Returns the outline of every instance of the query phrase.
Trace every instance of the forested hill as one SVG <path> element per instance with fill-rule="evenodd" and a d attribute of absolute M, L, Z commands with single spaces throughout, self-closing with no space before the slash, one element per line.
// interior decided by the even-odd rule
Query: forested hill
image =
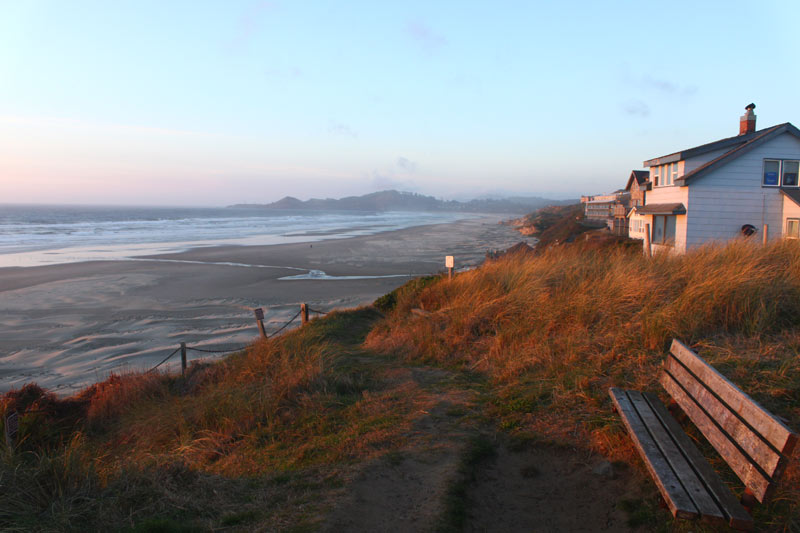
<path fill-rule="evenodd" d="M 362 211 L 452 211 L 498 213 L 526 213 L 545 206 L 575 202 L 551 200 L 539 197 L 514 197 L 499 199 L 476 199 L 465 202 L 439 199 L 415 193 L 389 190 L 358 196 L 353 196 L 336 199 L 311 199 L 303 201 L 296 198 L 287 196 L 280 200 L 269 204 L 237 204 L 229 207 L 238 208 L 289 209 L 296 210 L 339 210 Z"/>

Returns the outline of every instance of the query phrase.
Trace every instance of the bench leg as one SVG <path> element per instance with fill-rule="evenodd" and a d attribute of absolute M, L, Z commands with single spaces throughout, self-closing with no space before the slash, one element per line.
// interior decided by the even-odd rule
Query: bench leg
<path fill-rule="evenodd" d="M 755 496 L 749 488 L 746 488 L 742 496 L 741 501 L 742 505 L 748 512 L 752 514 L 753 509 L 758 502 Z"/>

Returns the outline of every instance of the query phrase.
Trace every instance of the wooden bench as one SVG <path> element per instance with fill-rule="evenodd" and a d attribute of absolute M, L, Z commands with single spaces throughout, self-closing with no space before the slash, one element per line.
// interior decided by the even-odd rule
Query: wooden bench
<path fill-rule="evenodd" d="M 681 342 L 674 340 L 660 375 L 660 382 L 676 404 L 695 425 L 744 483 L 745 493 L 741 504 L 724 483 L 657 397 L 649 393 L 611 388 L 609 392 L 615 406 L 670 510 L 676 518 L 699 519 L 707 522 L 726 523 L 735 529 L 750 529 L 754 522 L 742 503 L 751 508 L 755 500 L 762 502 L 767 499 L 781 476 L 798 439 L 797 435 L 728 380 Z"/>

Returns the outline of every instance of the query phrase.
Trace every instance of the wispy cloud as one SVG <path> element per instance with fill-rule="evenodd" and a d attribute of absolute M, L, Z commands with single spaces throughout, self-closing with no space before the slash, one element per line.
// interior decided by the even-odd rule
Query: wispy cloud
<path fill-rule="evenodd" d="M 637 99 L 632 99 L 627 101 L 620 104 L 620 107 L 623 113 L 632 116 L 647 117 L 650 113 L 650 109 L 648 105 L 644 101 Z"/>
<path fill-rule="evenodd" d="M 415 173 L 417 170 L 417 164 L 414 162 L 402 156 L 397 159 L 396 163 L 396 167 L 402 171 L 408 173 Z"/>
<path fill-rule="evenodd" d="M 334 120 L 330 120 L 328 128 L 328 132 L 333 135 L 349 137 L 354 139 L 358 139 L 358 133 L 354 130 L 348 125 Z"/>
<path fill-rule="evenodd" d="M 648 72 L 636 72 L 632 70 L 629 64 L 624 63 L 618 66 L 617 75 L 617 79 L 620 84 L 628 89 L 632 89 L 654 95 L 681 97 L 685 98 L 694 95 L 698 90 L 697 85 L 690 83 L 681 83 L 673 80 L 660 77 Z"/>
<path fill-rule="evenodd" d="M 415 192 L 417 188 L 412 182 L 405 180 L 399 180 L 392 176 L 379 172 L 381 171 L 374 170 L 371 174 L 371 186 L 376 189 L 382 190 L 393 189 L 397 190 Z"/>
<path fill-rule="evenodd" d="M 266 12 L 271 10 L 276 6 L 273 2 L 265 0 L 261 0 L 250 3 L 240 16 L 236 26 L 235 33 L 228 47 L 229 51 L 234 52 L 239 52 L 247 48 L 254 37 L 260 29 Z"/>
<path fill-rule="evenodd" d="M 619 104 L 620 111 L 626 115 L 636 117 L 649 117 L 653 108 L 658 109 L 666 105 L 673 105 L 677 102 L 683 103 L 691 99 L 698 91 L 698 86 L 690 83 L 680 83 L 673 80 L 659 77 L 649 73 L 632 73 L 629 65 L 623 63 L 618 70 L 618 81 L 628 94 L 629 98 L 622 100 Z"/>
<path fill-rule="evenodd" d="M 403 156 L 399 156 L 394 162 L 383 169 L 374 169 L 369 175 L 373 187 L 379 189 L 394 189 L 415 192 L 420 189 L 413 180 L 408 179 L 409 176 L 416 173 L 418 169 L 417 163 Z"/>
<path fill-rule="evenodd" d="M 417 20 L 413 20 L 406 23 L 406 32 L 424 49 L 430 52 L 443 46 L 448 42 L 445 38 L 431 29 L 428 25 L 421 21 Z"/>
<path fill-rule="evenodd" d="M 644 74 L 639 80 L 639 85 L 644 88 L 654 90 L 658 92 L 680 96 L 690 96 L 697 92 L 697 86 L 693 85 L 681 85 L 668 80 L 666 80 L 654 77 L 648 74 Z"/>

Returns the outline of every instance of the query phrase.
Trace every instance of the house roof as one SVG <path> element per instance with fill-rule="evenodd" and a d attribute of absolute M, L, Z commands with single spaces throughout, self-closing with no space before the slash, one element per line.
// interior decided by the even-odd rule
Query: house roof
<path fill-rule="evenodd" d="M 679 161 L 709 152 L 726 148 L 731 148 L 744 143 L 765 132 L 778 126 L 764 129 L 747 134 L 722 139 L 695 147 L 686 149 L 644 161 L 642 166 L 649 167 Z"/>
<path fill-rule="evenodd" d="M 800 189 L 793 189 L 781 188 L 781 193 L 789 198 L 793 201 L 800 206 Z"/>
<path fill-rule="evenodd" d="M 797 134 L 797 129 L 788 122 L 746 134 L 723 139 L 684 150 L 670 154 L 664 155 L 650 159 L 642 163 L 643 166 L 650 167 L 667 163 L 671 163 L 717 150 L 740 147 L 758 139 L 765 134 L 772 132 L 777 129 L 789 127 Z"/>
<path fill-rule="evenodd" d="M 634 179 L 639 186 L 645 183 L 649 180 L 649 171 L 645 170 L 633 170 L 628 180 L 625 190 L 630 192 Z"/>
<path fill-rule="evenodd" d="M 663 204 L 647 204 L 643 206 L 638 206 L 636 209 L 637 213 L 641 215 L 647 215 L 662 214 L 675 215 L 686 214 L 686 207 L 681 203 L 665 203 Z"/>
<path fill-rule="evenodd" d="M 732 149 L 675 180 L 676 185 L 683 186 L 688 185 L 695 180 L 744 154 L 770 140 L 784 133 L 789 133 L 794 136 L 800 138 L 800 131 L 789 122 L 754 132 L 753 134 L 742 135 L 741 138 L 748 137 L 745 141 Z"/>

